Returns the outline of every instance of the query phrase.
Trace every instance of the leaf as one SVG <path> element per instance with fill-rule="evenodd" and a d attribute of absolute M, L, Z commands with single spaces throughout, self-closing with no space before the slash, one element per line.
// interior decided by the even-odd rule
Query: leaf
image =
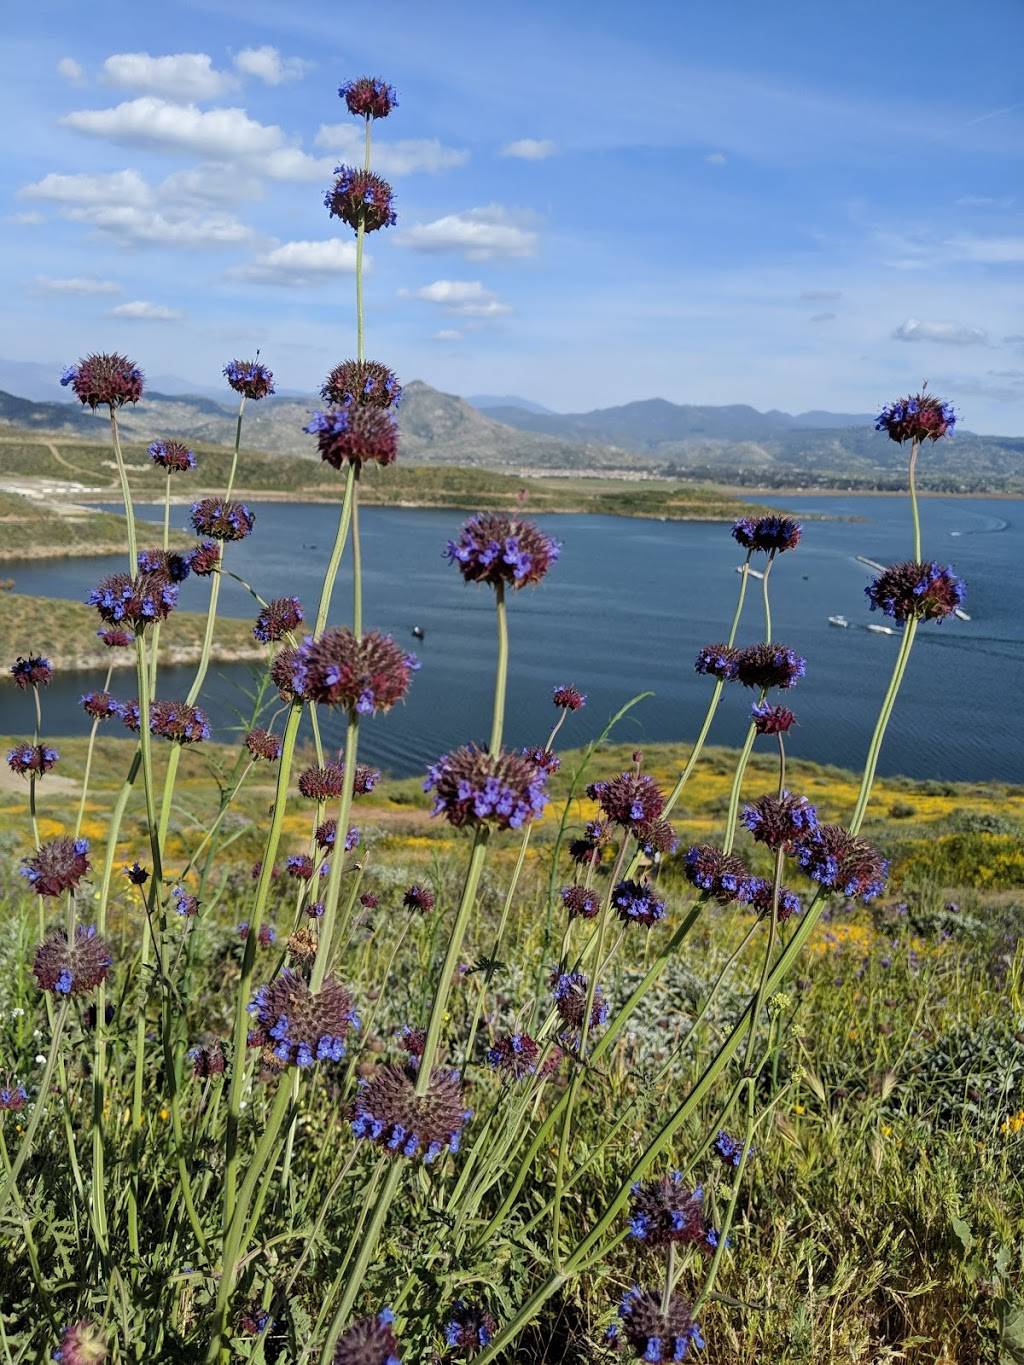
<path fill-rule="evenodd" d="M 968 1225 L 964 1220 L 954 1216 L 951 1220 L 952 1230 L 961 1244 L 965 1252 L 970 1252 L 974 1244 L 974 1238 Z"/>
<path fill-rule="evenodd" d="M 997 1324 L 999 1329 L 1000 1365 L 1024 1365 L 1024 1304 L 1001 1300 L 996 1303 Z"/>

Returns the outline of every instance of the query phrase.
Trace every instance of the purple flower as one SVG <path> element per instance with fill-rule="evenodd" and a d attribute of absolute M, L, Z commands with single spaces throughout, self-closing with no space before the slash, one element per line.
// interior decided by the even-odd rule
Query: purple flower
<path fill-rule="evenodd" d="M 152 573 L 140 573 L 132 577 L 125 573 L 112 574 L 89 593 L 87 603 L 96 607 L 102 620 L 115 627 L 130 627 L 138 632 L 154 622 L 165 620 L 178 603 L 178 588 L 163 571 Z"/>
<path fill-rule="evenodd" d="M 405 1070 L 391 1066 L 376 1067 L 371 1077 L 362 1081 L 352 1109 L 351 1126 L 354 1136 L 377 1144 L 384 1155 L 420 1159 L 429 1164 L 445 1151 L 458 1152 L 462 1130 L 471 1113 L 465 1106 L 461 1084 L 457 1073 L 434 1069 L 424 1095 L 417 1094 L 415 1083 Z"/>
<path fill-rule="evenodd" d="M 879 609 L 900 623 L 913 619 L 941 621 L 954 613 L 965 599 L 965 585 L 953 573 L 950 567 L 943 568 L 934 562 L 918 563 L 908 561 L 887 568 L 865 591 L 872 610 Z"/>
<path fill-rule="evenodd" d="M 466 745 L 444 756 L 428 769 L 424 790 L 434 792 L 433 815 L 442 814 L 455 827 L 491 823 L 502 829 L 518 829 L 541 815 L 547 802 L 546 774 L 521 755 L 505 751 L 493 755 L 474 745 Z"/>
<path fill-rule="evenodd" d="M 774 886 L 772 881 L 764 878 L 750 878 L 746 884 L 742 899 L 759 916 L 771 915 L 774 899 Z M 800 913 L 802 907 L 799 896 L 785 886 L 780 886 L 777 913 L 777 923 L 783 923 L 793 916 Z"/>
<path fill-rule="evenodd" d="M 773 850 L 790 849 L 794 842 L 817 828 L 817 817 L 815 808 L 803 797 L 784 792 L 779 797 L 766 795 L 745 806 L 740 818 L 752 835 L 755 841 L 763 843 Z"/>
<path fill-rule="evenodd" d="M 395 462 L 398 454 L 399 434 L 395 422 L 384 408 L 362 404 L 352 404 L 313 413 L 303 431 L 317 437 L 318 450 L 323 461 L 340 470 L 346 464 L 376 463 L 387 467 Z"/>
<path fill-rule="evenodd" d="M 666 911 L 665 902 L 657 897 L 649 883 L 630 880 L 623 880 L 616 885 L 612 893 L 612 903 L 621 921 L 626 924 L 637 923 L 649 927 L 665 918 Z"/>
<path fill-rule="evenodd" d="M 297 695 L 308 701 L 343 707 L 362 716 L 387 711 L 404 698 L 418 662 L 401 649 L 390 636 L 372 630 L 357 638 L 348 627 L 327 629 L 320 637 L 308 636 L 296 652 L 292 673 L 292 684 Z"/>
<path fill-rule="evenodd" d="M 734 1168 L 739 1166 L 743 1156 L 743 1145 L 741 1141 L 734 1138 L 722 1129 L 715 1139 L 714 1148 L 723 1161 Z M 754 1154 L 757 1149 L 750 1147 L 747 1154 L 748 1158 Z"/>
<path fill-rule="evenodd" d="M 456 564 L 467 582 L 486 582 L 496 587 L 500 582 L 516 589 L 540 582 L 559 556 L 560 546 L 530 522 L 520 520 L 505 513 L 481 513 L 469 519 L 461 529 L 458 540 L 450 540 L 444 553 L 450 563 Z"/>
<path fill-rule="evenodd" d="M 199 901 L 195 896 L 187 892 L 184 887 L 178 885 L 172 888 L 171 896 L 175 906 L 175 913 L 184 918 L 193 918 L 199 911 Z"/>
<path fill-rule="evenodd" d="M 398 104 L 398 98 L 394 87 L 377 78 L 363 77 L 342 84 L 338 91 L 339 97 L 344 100 L 349 111 L 353 115 L 377 119 L 387 117 Z"/>
<path fill-rule="evenodd" d="M 313 992 L 304 979 L 286 967 L 273 981 L 260 987 L 248 1009 L 255 1019 L 260 1042 L 281 1062 L 303 1068 L 322 1060 L 339 1061 L 345 1054 L 347 1037 L 350 1031 L 360 1026 L 350 993 L 339 983 L 329 976 L 319 991 Z"/>
<path fill-rule="evenodd" d="M 432 911 L 435 905 L 435 898 L 431 889 L 425 885 L 418 883 L 412 883 L 405 891 L 401 902 L 405 908 L 411 909 L 423 914 L 427 914 Z"/>
<path fill-rule="evenodd" d="M 9 1082 L 0 1086 L 0 1112 L 19 1112 L 24 1109 L 28 1099 L 27 1091 L 23 1085 L 15 1085 Z"/>
<path fill-rule="evenodd" d="M 335 182 L 324 194 L 324 203 L 331 217 L 338 217 L 355 231 L 362 225 L 365 232 L 370 232 L 394 225 L 398 221 L 392 205 L 393 191 L 388 182 L 372 172 L 341 165 L 334 168 Z"/>
<path fill-rule="evenodd" d="M 549 1076 L 557 1070 L 561 1063 L 563 1052 L 557 1045 L 552 1047 L 545 1060 L 540 1062 L 542 1046 L 526 1032 L 518 1032 L 499 1037 L 486 1053 L 486 1060 L 491 1067 L 516 1081 L 531 1075 Z"/>
<path fill-rule="evenodd" d="M 245 737 L 245 746 L 254 759 L 263 759 L 268 762 L 276 762 L 280 757 L 282 749 L 282 742 L 280 738 L 261 728 L 255 728 L 247 733 Z"/>
<path fill-rule="evenodd" d="M 737 651 L 735 676 L 742 685 L 767 690 L 773 688 L 787 689 L 806 673 L 806 661 L 786 645 L 761 643 Z"/>
<path fill-rule="evenodd" d="M 152 703 L 149 713 L 149 727 L 152 734 L 180 744 L 201 742 L 210 738 L 211 730 L 205 714 L 200 708 L 183 702 L 158 700 Z"/>
<path fill-rule="evenodd" d="M 581 1029 L 584 1021 L 589 984 L 588 978 L 580 972 L 555 972 L 552 983 L 556 1009 L 560 1017 L 569 1028 L 575 1030 Z M 608 1018 L 609 1008 L 599 985 L 594 991 L 590 1020 L 590 1028 L 602 1027 Z"/>
<path fill-rule="evenodd" d="M 623 1297 L 618 1310 L 619 1322 L 608 1329 L 609 1340 L 617 1344 L 620 1334 L 635 1357 L 654 1365 L 685 1360 L 691 1347 L 696 1350 L 702 1348 L 704 1343 L 699 1326 L 693 1319 L 689 1303 L 677 1291 L 671 1294 L 664 1312 L 661 1291 L 634 1286 Z"/>
<path fill-rule="evenodd" d="M 208 498 L 192 504 L 191 519 L 193 527 L 197 533 L 224 542 L 242 540 L 252 532 L 255 516 L 244 503 L 218 498 Z"/>
<path fill-rule="evenodd" d="M 563 904 L 568 911 L 570 919 L 578 918 L 591 919 L 595 918 L 599 912 L 600 906 L 600 901 L 596 892 L 580 884 L 572 884 L 562 888 L 560 894 Z"/>
<path fill-rule="evenodd" d="M 393 1329 L 393 1314 L 386 1308 L 375 1316 L 357 1320 L 341 1334 L 334 1352 L 333 1365 L 402 1365 L 399 1353 L 400 1347 Z"/>
<path fill-rule="evenodd" d="M 126 403 L 134 404 L 142 397 L 143 377 L 141 370 L 125 357 L 117 353 L 91 353 L 75 367 L 69 367 L 63 373 L 60 381 L 62 386 L 70 386 L 83 405 L 89 405 L 94 411 L 97 406 L 108 406 L 112 409 L 121 407 Z"/>
<path fill-rule="evenodd" d="M 383 363 L 372 361 L 348 360 L 334 367 L 325 381 L 320 391 L 324 400 L 336 406 L 344 406 L 352 404 L 384 408 L 397 407 L 401 397 L 401 387 L 394 373 Z"/>
<path fill-rule="evenodd" d="M 722 681 L 734 680 L 737 675 L 737 663 L 739 651 L 733 647 L 724 643 L 715 643 L 704 646 L 699 652 L 695 662 L 695 671 L 699 674 L 715 677 Z"/>
<path fill-rule="evenodd" d="M 838 825 L 827 824 L 819 826 L 803 839 L 796 849 L 797 858 L 806 875 L 819 884 L 826 893 L 839 893 L 866 902 L 880 895 L 884 889 L 888 873 L 888 862 L 870 845 Z"/>
<path fill-rule="evenodd" d="M 875 422 L 875 430 L 886 431 L 892 440 L 902 444 L 907 440 L 922 442 L 927 439 L 936 441 L 953 430 L 958 417 L 952 405 L 944 402 L 936 396 L 923 392 L 902 398 L 884 407 Z"/>
<path fill-rule="evenodd" d="M 189 553 L 189 561 L 192 572 L 198 576 L 210 576 L 220 564 L 221 548 L 216 542 L 207 540 L 200 543 Z"/>
<path fill-rule="evenodd" d="M 556 707 L 573 712 L 577 711 L 586 705 L 587 697 L 574 686 L 564 684 L 554 687 L 552 697 L 553 703 Z"/>
<path fill-rule="evenodd" d="M 253 636 L 258 642 L 267 643 L 280 641 L 285 635 L 293 631 L 304 620 L 304 612 L 298 597 L 291 596 L 275 599 L 260 611 L 253 628 Z"/>
<path fill-rule="evenodd" d="M 705 1238 L 702 1189 L 687 1190 L 680 1171 L 674 1171 L 669 1175 L 656 1180 L 635 1183 L 632 1188 L 629 1224 L 631 1235 L 651 1247 L 658 1248 L 674 1243 L 685 1244 L 700 1244 Z"/>
<path fill-rule="evenodd" d="M 10 669 L 11 676 L 20 690 L 26 690 L 31 687 L 46 687 L 53 680 L 54 670 L 50 660 L 42 656 L 29 655 L 28 657 L 19 656 Z"/>
<path fill-rule="evenodd" d="M 742 859 L 709 844 L 691 846 L 685 857 L 684 870 L 688 880 L 697 888 L 705 892 L 721 904 L 727 904 L 738 899 L 744 899 L 749 879 L 749 872 Z"/>
<path fill-rule="evenodd" d="M 147 452 L 154 464 L 169 472 L 187 472 L 196 468 L 195 454 L 183 443 L 175 440 L 155 440 L 149 446 Z"/>
<path fill-rule="evenodd" d="M 222 371 L 231 388 L 248 399 L 257 401 L 275 392 L 272 372 L 257 360 L 239 360 L 235 359 L 228 362 Z"/>
<path fill-rule="evenodd" d="M 75 839 L 68 836 L 58 836 L 42 842 L 35 853 L 25 858 L 21 873 L 29 882 L 36 894 L 55 898 L 66 891 L 73 891 L 89 870 L 89 841 L 83 838 Z"/>
<path fill-rule="evenodd" d="M 52 746 L 40 743 L 34 744 L 22 743 L 8 751 L 7 762 L 12 771 L 21 776 L 33 775 L 40 777 L 53 769 L 60 757 L 58 750 Z"/>
<path fill-rule="evenodd" d="M 454 1358 L 470 1358 L 490 1343 L 499 1324 L 492 1314 L 484 1309 L 467 1304 L 464 1300 L 459 1299 L 452 1304 L 450 1318 L 444 1328 L 445 1342 Z"/>
<path fill-rule="evenodd" d="M 97 934 L 94 926 L 78 925 L 70 942 L 64 928 L 53 928 L 35 951 L 32 970 L 40 989 L 64 996 L 85 994 L 93 990 L 107 978 L 113 959 L 107 943 Z"/>
<path fill-rule="evenodd" d="M 791 519 L 773 514 L 755 518 L 742 518 L 733 525 L 732 534 L 739 544 L 749 550 L 775 554 L 793 549 L 798 545 L 802 532 L 801 526 Z"/>
<path fill-rule="evenodd" d="M 786 707 L 772 705 L 764 702 L 754 704 L 751 709 L 751 719 L 757 733 L 763 735 L 786 734 L 795 723 L 795 714 Z"/>
<path fill-rule="evenodd" d="M 125 867 L 124 871 L 130 882 L 134 885 L 140 887 L 144 886 L 150 875 L 148 870 L 136 861 L 132 865 Z"/>
<path fill-rule="evenodd" d="M 627 770 L 611 780 L 590 784 L 587 788 L 587 795 L 596 800 L 609 820 L 632 832 L 642 827 L 647 827 L 659 819 L 664 808 L 665 796 L 652 777 Z"/>
<path fill-rule="evenodd" d="M 146 574 L 162 574 L 176 584 L 186 580 L 191 570 L 191 555 L 157 548 L 139 551 L 137 558 L 137 566 L 140 572 Z"/>

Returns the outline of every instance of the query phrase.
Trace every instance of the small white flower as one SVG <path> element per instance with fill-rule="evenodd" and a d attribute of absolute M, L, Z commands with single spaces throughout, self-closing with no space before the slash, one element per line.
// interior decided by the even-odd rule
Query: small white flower
<path fill-rule="evenodd" d="M 15 1007 L 17 1008 L 12 1009 L 11 1014 L 12 1018 L 22 1017 L 25 1013 L 24 1009 L 20 1007 Z"/>
<path fill-rule="evenodd" d="M 46 1054 L 36 1054 L 35 1059 L 36 1064 L 42 1065 L 46 1063 L 47 1059 Z"/>

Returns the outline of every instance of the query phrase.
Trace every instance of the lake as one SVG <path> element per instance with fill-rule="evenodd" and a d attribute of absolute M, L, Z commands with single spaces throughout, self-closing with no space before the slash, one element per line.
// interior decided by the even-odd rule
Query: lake
<path fill-rule="evenodd" d="M 712 683 L 692 671 L 700 645 L 724 637 L 734 607 L 741 556 L 725 525 L 660 522 L 600 516 L 549 516 L 538 519 L 563 545 L 561 558 L 542 586 L 510 598 L 511 663 L 506 738 L 513 745 L 542 744 L 555 715 L 550 688 L 569 681 L 589 694 L 588 708 L 567 720 L 562 743 L 585 743 L 633 693 L 655 692 L 621 723 L 616 738 L 631 743 L 692 738 L 700 724 Z M 925 556 L 952 565 L 967 581 L 970 621 L 923 625 L 882 755 L 880 771 L 924 778 L 1024 781 L 1024 732 L 1019 709 L 1024 670 L 1024 620 L 1017 591 L 1024 501 L 932 498 L 922 501 Z M 807 676 L 785 698 L 799 718 L 789 746 L 793 755 L 859 768 L 899 641 L 863 629 L 886 618 L 869 612 L 863 590 L 872 574 L 854 559 L 859 553 L 884 563 L 910 557 L 910 513 L 905 497 L 809 496 L 762 499 L 801 515 L 823 514 L 840 520 L 805 521 L 802 545 L 776 562 L 771 581 L 775 636 L 808 658 Z M 390 631 L 423 661 L 405 706 L 362 726 L 361 756 L 399 775 L 417 773 L 448 747 L 488 734 L 495 645 L 491 590 L 465 585 L 441 552 L 465 515 L 453 511 L 368 508 L 362 511 L 366 626 Z M 228 547 L 228 563 L 267 598 L 293 593 L 315 614 L 323 566 L 333 540 L 338 510 L 327 505 L 253 504 L 257 526 L 249 540 Z M 30 561 L 3 566 L 23 593 L 83 600 L 91 584 L 124 566 L 122 558 Z M 218 738 L 229 739 L 253 680 L 251 664 L 212 665 L 203 699 Z M 76 673 L 59 677 L 44 695 L 45 732 L 51 736 L 86 731 L 78 695 L 103 679 Z M 734 684 L 726 688 L 710 742 L 734 745 L 744 736 L 752 695 Z M 7 687 L 0 692 L 0 729 L 20 734 L 31 722 L 25 699 Z M 752 581 L 739 643 L 763 638 L 759 585 Z M 252 599 L 228 579 L 220 594 L 224 614 L 252 618 Z M 161 670 L 160 695 L 184 697 L 193 676 L 191 667 Z M 351 580 L 347 565 L 339 578 L 331 620 L 349 620 Z M 190 579 L 182 588 L 180 606 L 204 611 L 209 581 Z M 339 744 L 343 724 L 334 716 L 325 723 L 326 738 Z M 114 677 L 121 695 L 135 694 L 131 673 Z M 171 522 L 185 528 L 188 508 L 176 507 Z M 847 615 L 850 629 L 831 627 L 828 616 Z M 421 643 L 410 635 L 415 624 L 426 633 Z M 139 513 L 156 521 L 155 506 Z"/>

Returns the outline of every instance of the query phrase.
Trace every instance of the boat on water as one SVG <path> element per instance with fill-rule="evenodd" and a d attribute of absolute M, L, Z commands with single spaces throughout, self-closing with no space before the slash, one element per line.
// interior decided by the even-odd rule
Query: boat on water
<path fill-rule="evenodd" d="M 845 615 L 839 614 L 831 615 L 827 618 L 829 624 L 836 627 L 849 628 L 849 622 Z"/>
<path fill-rule="evenodd" d="M 751 577 L 760 580 L 764 578 L 763 572 L 756 570 L 745 565 L 736 566 L 736 572 L 741 575 L 745 572 Z"/>
<path fill-rule="evenodd" d="M 886 625 L 876 624 L 868 624 L 865 628 L 868 632 L 890 636 L 896 635 L 898 632 L 892 627 Z"/>

